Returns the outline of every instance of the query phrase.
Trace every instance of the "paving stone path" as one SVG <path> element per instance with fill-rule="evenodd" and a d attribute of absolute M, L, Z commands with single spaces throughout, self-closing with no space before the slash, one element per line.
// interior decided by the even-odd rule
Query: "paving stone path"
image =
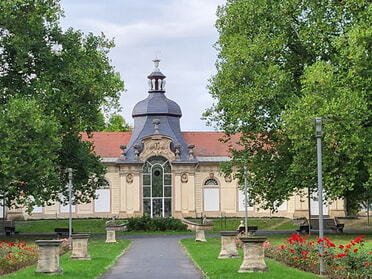
<path fill-rule="evenodd" d="M 143 279 L 147 278 L 158 279 L 199 279 L 206 278 L 200 270 L 193 263 L 180 244 L 179 240 L 186 237 L 181 235 L 153 235 L 149 236 L 134 235 L 124 237 L 133 241 L 130 247 L 126 250 L 124 254 L 120 256 L 115 266 L 111 268 L 109 272 L 103 275 L 100 279 Z"/>

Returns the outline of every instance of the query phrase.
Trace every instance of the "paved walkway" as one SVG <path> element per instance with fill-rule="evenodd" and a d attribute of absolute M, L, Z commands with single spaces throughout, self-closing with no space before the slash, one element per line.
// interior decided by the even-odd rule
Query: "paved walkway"
<path fill-rule="evenodd" d="M 115 266 L 112 267 L 109 272 L 103 275 L 100 279 L 143 279 L 147 278 L 158 279 L 197 279 L 206 278 L 200 270 L 193 264 L 191 260 L 186 254 L 179 242 L 180 239 L 185 238 L 185 235 L 154 235 L 148 236 L 135 235 L 131 236 L 125 236 L 125 238 L 132 240 L 132 244 L 118 260 Z M 189 234 L 187 237 L 191 237 Z"/>

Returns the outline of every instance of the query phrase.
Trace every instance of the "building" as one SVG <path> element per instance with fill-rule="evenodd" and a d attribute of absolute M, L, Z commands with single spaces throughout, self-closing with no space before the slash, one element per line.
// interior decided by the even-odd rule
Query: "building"
<path fill-rule="evenodd" d="M 90 138 L 83 135 L 83 140 L 88 140 L 94 143 L 96 153 L 100 156 L 108 171 L 106 177 L 107 183 L 98 190 L 98 199 L 86 204 L 77 205 L 73 207 L 73 217 L 114 217 L 123 218 L 147 214 L 153 217 L 194 217 L 204 215 L 209 217 L 232 216 L 245 216 L 244 193 L 239 188 L 238 182 L 230 176 L 225 176 L 220 172 L 219 163 L 229 159 L 228 147 L 234 145 L 234 138 L 227 144 L 218 140 L 225 135 L 221 132 L 181 132 L 180 119 L 182 115 L 179 105 L 165 96 L 165 77 L 159 69 L 159 60 L 154 60 L 155 68 L 148 78 L 149 89 L 147 98 L 138 102 L 133 109 L 134 126 L 132 132 L 97 132 Z M 248 208 L 249 216 L 265 217 L 269 216 L 294 217 L 307 217 L 310 205 L 312 214 L 316 215 L 318 211 L 318 203 L 314 201 L 309 202 L 296 195 L 279 207 L 277 212 L 273 213 L 267 210 L 260 209 L 259 204 Z M 56 204 L 51 206 L 35 208 L 31 215 L 22 214 L 27 218 L 41 218 L 68 217 L 69 207 Z M 338 200 L 325 204 L 324 209 L 324 214 L 334 216 L 344 216 L 344 201 Z"/>

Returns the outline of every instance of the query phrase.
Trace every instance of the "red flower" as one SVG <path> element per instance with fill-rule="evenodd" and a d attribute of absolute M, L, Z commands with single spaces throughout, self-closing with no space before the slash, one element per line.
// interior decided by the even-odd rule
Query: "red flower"
<path fill-rule="evenodd" d="M 363 241 L 364 235 L 361 235 L 357 237 L 354 241 L 357 243 L 359 243 Z"/>
<path fill-rule="evenodd" d="M 344 249 L 345 246 L 343 245 L 339 245 L 338 249 L 339 248 L 340 249 Z"/>
<path fill-rule="evenodd" d="M 304 255 L 308 255 L 308 251 L 302 251 L 301 254 Z"/>
<path fill-rule="evenodd" d="M 338 258 L 341 258 L 348 255 L 346 253 L 342 253 L 337 255 Z"/>
<path fill-rule="evenodd" d="M 357 248 L 352 251 L 355 253 L 359 250 Z"/>
<path fill-rule="evenodd" d="M 295 253 L 295 250 L 291 248 L 290 251 L 290 253 Z"/>
<path fill-rule="evenodd" d="M 364 265 L 364 267 L 367 267 L 372 264 L 368 262 L 365 262 Z"/>

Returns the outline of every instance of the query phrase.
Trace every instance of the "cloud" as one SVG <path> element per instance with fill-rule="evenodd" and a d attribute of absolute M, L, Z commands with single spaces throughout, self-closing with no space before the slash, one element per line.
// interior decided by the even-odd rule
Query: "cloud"
<path fill-rule="evenodd" d="M 116 47 L 110 51 L 109 55 L 116 69 L 124 80 L 127 91 L 121 95 L 121 103 L 123 110 L 122 114 L 128 123 L 132 123 L 131 112 L 137 102 L 147 97 L 147 76 L 153 69 L 152 61 L 159 49 L 161 53 L 157 54 L 161 60 L 160 68 L 167 77 L 166 96 L 177 102 L 182 110 L 181 129 L 186 130 L 211 130 L 200 118 L 202 114 L 212 103 L 212 99 L 206 88 L 208 81 L 215 71 L 216 52 L 213 47 L 218 37 L 215 27 L 217 5 L 224 4 L 225 0 L 160 0 L 156 1 L 142 0 L 112 0 L 108 1 L 96 0 L 61 0 L 61 6 L 66 12 L 66 17 L 61 21 L 64 28 L 71 26 L 75 29 L 80 29 L 85 33 L 92 32 L 96 34 L 104 33 L 106 37 L 115 39 Z"/>

